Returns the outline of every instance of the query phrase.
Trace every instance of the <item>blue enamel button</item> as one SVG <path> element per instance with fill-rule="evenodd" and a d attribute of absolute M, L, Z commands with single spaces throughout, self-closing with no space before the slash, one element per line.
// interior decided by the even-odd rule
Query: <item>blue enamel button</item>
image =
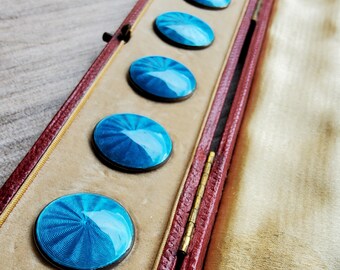
<path fill-rule="evenodd" d="M 96 126 L 93 133 L 93 144 L 96 151 L 100 158 L 111 167 L 125 171 L 134 172 L 142 172 L 151 170 L 159 167 L 167 161 L 172 151 L 172 142 L 169 135 L 163 127 L 156 122 L 144 116 L 133 114 L 115 114 L 102 119 Z"/>
<path fill-rule="evenodd" d="M 80 193 L 61 197 L 53 201 L 44 208 L 37 219 L 35 227 L 35 240 L 39 250 L 50 262 L 58 267 L 73 269 L 97 269 L 118 263 L 127 256 L 133 245 L 135 233 L 133 223 L 127 211 L 117 202 L 107 197 L 96 194 L 84 193 Z"/>
<path fill-rule="evenodd" d="M 214 35 L 213 31 L 207 23 L 196 17 L 186 13 L 176 12 L 169 12 L 162 14 L 156 18 L 154 26 L 156 31 L 161 38 L 168 42 L 178 46 L 191 49 L 195 49 L 204 48 L 208 46 L 212 43 L 214 39 Z"/>
<path fill-rule="evenodd" d="M 172 59 L 160 56 L 151 56 L 147 57 L 141 58 L 132 63 L 130 67 L 129 74 L 132 85 L 136 91 L 149 98 L 164 101 L 179 101 L 188 98 L 193 92 L 196 86 L 196 82 L 195 78 L 188 68 L 187 68 L 182 64 Z"/>
<path fill-rule="evenodd" d="M 231 0 L 186 0 L 189 2 L 196 5 L 203 7 L 214 9 L 222 9 L 228 7 L 229 3 L 230 5 Z"/>

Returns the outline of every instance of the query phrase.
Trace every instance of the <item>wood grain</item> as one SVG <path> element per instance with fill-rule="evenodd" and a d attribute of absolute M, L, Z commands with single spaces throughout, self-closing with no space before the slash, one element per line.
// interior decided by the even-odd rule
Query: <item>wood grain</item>
<path fill-rule="evenodd" d="M 105 45 L 101 38 L 103 31 L 114 31 L 120 24 L 136 2 L 136 0 L 118 0 L 114 1 L 104 0 L 95 1 L 83 0 L 67 1 L 63 0 L 51 1 L 39 1 L 2 0 L 0 14 L 0 169 L 0 186 L 2 185 L 30 148 L 74 88 Z"/>

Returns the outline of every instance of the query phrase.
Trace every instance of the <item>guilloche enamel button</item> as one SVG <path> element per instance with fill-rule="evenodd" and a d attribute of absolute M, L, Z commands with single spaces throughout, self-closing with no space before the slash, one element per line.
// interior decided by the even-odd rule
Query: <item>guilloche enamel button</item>
<path fill-rule="evenodd" d="M 198 6 L 214 9 L 222 9 L 228 7 L 229 3 L 230 5 L 231 0 L 186 0 L 186 1 Z"/>
<path fill-rule="evenodd" d="M 197 49 L 204 48 L 208 46 L 212 43 L 214 39 L 214 35 L 213 31 L 207 23 L 196 17 L 186 13 L 176 12 L 168 12 L 158 16 L 155 21 L 154 26 L 155 30 L 161 38 L 170 43 L 178 46 L 190 49 Z"/>
<path fill-rule="evenodd" d="M 196 87 L 196 79 L 189 69 L 182 64 L 172 59 L 161 56 L 148 56 L 137 60 L 132 63 L 129 70 L 129 78 L 134 89 L 141 94 L 149 98 L 162 101 L 177 101 L 185 99 L 191 96 Z"/>
<path fill-rule="evenodd" d="M 96 152 L 101 159 L 111 167 L 117 169 L 130 172 L 143 172 L 158 168 L 168 160 L 172 151 L 172 142 L 166 130 L 161 125 L 147 117 L 135 114 L 114 114 L 102 119 L 96 126 L 93 133 L 93 145 Z"/>
<path fill-rule="evenodd" d="M 133 223 L 127 211 L 117 202 L 107 197 L 101 195 L 88 193 L 79 193 L 61 197 L 53 201 L 44 208 L 37 219 L 34 232 L 35 241 L 39 250 L 46 259 L 59 268 L 74 269 L 98 269 L 116 264 L 125 258 L 130 251 L 134 243 L 135 233 Z"/>

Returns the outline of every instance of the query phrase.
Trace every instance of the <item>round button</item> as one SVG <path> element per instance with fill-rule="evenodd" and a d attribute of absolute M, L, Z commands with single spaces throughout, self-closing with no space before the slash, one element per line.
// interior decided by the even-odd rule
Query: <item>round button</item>
<path fill-rule="evenodd" d="M 185 0 L 195 5 L 202 7 L 214 9 L 222 9 L 228 7 L 231 1 L 232 0 Z"/>
<path fill-rule="evenodd" d="M 197 49 L 204 48 L 208 46 L 212 43 L 214 39 L 214 35 L 213 31 L 207 23 L 196 17 L 186 13 L 176 12 L 167 12 L 157 17 L 154 24 L 155 30 L 161 38 L 170 43 L 178 46 L 190 49 Z"/>
<path fill-rule="evenodd" d="M 152 170 L 157 168 L 167 161 L 172 151 L 172 142 L 166 130 L 158 123 L 144 116 L 133 114 L 115 114 L 102 119 L 96 126 L 93 133 L 93 144 L 97 154 L 103 161 L 113 168 L 130 172 L 143 172 Z"/>
<path fill-rule="evenodd" d="M 141 94 L 149 98 L 162 101 L 177 101 L 185 99 L 191 96 L 196 87 L 196 81 L 194 75 L 182 64 L 172 59 L 161 56 L 147 56 L 149 57 L 144 57 L 137 60 L 132 63 L 129 70 L 129 74 L 130 80 L 134 89 Z"/>
<path fill-rule="evenodd" d="M 133 223 L 127 211 L 117 202 L 107 197 L 101 195 L 88 193 L 80 193 L 61 197 L 53 201 L 44 208 L 37 219 L 34 232 L 35 240 L 38 248 L 45 258 L 58 267 L 73 269 L 97 269 L 116 264 L 125 258 L 130 251 L 133 245 L 135 235 Z"/>

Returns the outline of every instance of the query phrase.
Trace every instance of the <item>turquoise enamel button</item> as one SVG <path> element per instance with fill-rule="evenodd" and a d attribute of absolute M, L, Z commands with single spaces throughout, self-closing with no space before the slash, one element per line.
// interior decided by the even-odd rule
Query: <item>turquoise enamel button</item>
<path fill-rule="evenodd" d="M 147 56 L 149 57 L 144 57 L 137 60 L 132 63 L 129 70 L 129 78 L 134 89 L 139 93 L 149 98 L 162 101 L 177 101 L 185 99 L 191 96 L 196 87 L 196 81 L 194 75 L 182 64 L 172 59 L 161 56 Z"/>
<path fill-rule="evenodd" d="M 214 35 L 213 31 L 207 23 L 196 17 L 186 13 L 176 12 L 169 12 L 162 14 L 156 18 L 154 25 L 155 30 L 158 35 L 167 42 L 182 47 L 190 49 L 197 49 L 204 48 L 208 46 L 212 43 L 214 39 Z"/>
<path fill-rule="evenodd" d="M 213 9 L 222 9 L 228 7 L 231 1 L 232 0 L 187 0 L 187 2 L 191 3 L 198 6 Z"/>
<path fill-rule="evenodd" d="M 172 151 L 172 142 L 166 130 L 158 123 L 144 116 L 133 114 L 114 114 L 102 119 L 96 126 L 93 133 L 93 146 L 98 156 L 107 164 L 111 167 L 117 169 L 130 172 L 143 172 L 152 170 L 157 168 L 167 161 Z"/>
<path fill-rule="evenodd" d="M 135 235 L 133 223 L 127 211 L 117 202 L 107 197 L 101 195 L 88 193 L 80 193 L 61 197 L 53 201 L 44 208 L 38 217 L 35 226 L 34 235 L 37 246 L 42 255 L 53 264 L 58 267 L 70 269 L 98 269 L 116 264 L 125 258 L 133 246 Z"/>

